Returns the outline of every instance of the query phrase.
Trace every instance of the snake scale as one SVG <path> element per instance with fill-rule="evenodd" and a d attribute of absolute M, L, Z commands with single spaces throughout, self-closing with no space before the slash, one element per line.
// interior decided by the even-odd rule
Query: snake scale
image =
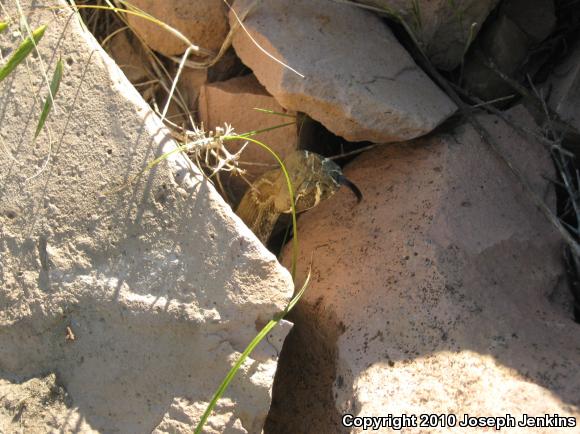
<path fill-rule="evenodd" d="M 344 176 L 340 167 L 334 162 L 315 153 L 303 150 L 297 150 L 288 155 L 284 160 L 284 164 L 287 170 L 294 190 L 296 212 L 302 212 L 314 207 L 337 192 L 341 185 L 349 187 L 355 194 L 359 202 L 362 197 L 360 190 Z M 253 183 L 243 197 L 236 211 L 238 215 L 263 243 L 267 242 L 280 215 L 291 212 L 291 200 L 284 174 L 281 168 L 276 168 L 265 173 Z"/>

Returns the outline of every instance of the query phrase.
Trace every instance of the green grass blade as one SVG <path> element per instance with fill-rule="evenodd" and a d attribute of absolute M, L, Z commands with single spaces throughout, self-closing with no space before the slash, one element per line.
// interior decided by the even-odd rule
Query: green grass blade
<path fill-rule="evenodd" d="M 7 62 L 0 70 L 0 81 L 2 81 L 27 57 L 43 36 L 47 27 L 46 25 L 43 25 L 32 32 L 32 35 L 26 38 L 20 45 Z"/>
<path fill-rule="evenodd" d="M 250 137 L 244 136 L 243 139 L 259 145 L 270 153 L 276 160 L 284 174 L 288 189 L 291 203 L 291 210 L 293 229 L 293 247 L 292 251 L 291 274 L 293 280 L 295 280 L 298 251 L 298 245 L 297 222 L 295 205 L 294 192 L 291 180 L 288 172 L 280 157 L 270 147 L 259 141 Z M 241 136 L 235 135 L 233 136 L 224 136 L 222 140 L 239 140 Z"/>
<path fill-rule="evenodd" d="M 203 428 L 206 422 L 218 401 L 225 391 L 233 379 L 244 362 L 255 348 L 280 321 L 296 304 L 300 300 L 310 281 L 310 270 L 301 289 L 291 300 L 284 311 L 279 314 L 266 324 L 262 330 L 254 338 L 244 351 L 238 360 L 228 373 L 214 394 L 206 410 L 202 416 L 194 432 L 196 434 L 201 434 Z M 222 140 L 238 140 L 241 138 L 257 144 L 269 152 L 275 158 L 284 174 L 287 184 L 291 201 L 291 212 L 293 224 L 293 243 L 291 269 L 291 274 L 293 281 L 295 281 L 297 257 L 298 253 L 298 243 L 296 213 L 293 186 L 288 172 L 283 162 L 276 152 L 266 145 L 259 141 L 246 136 L 234 135 L 236 136 L 224 136 Z"/>
<path fill-rule="evenodd" d="M 239 359 L 230 370 L 213 396 L 208 406 L 195 430 L 195 434 L 201 433 L 206 422 L 218 401 L 228 387 L 242 365 L 255 348 L 280 321 L 296 304 L 303 294 L 309 283 L 310 277 L 310 270 L 305 281 L 300 291 L 291 300 L 284 311 L 274 317 L 254 338 L 243 352 Z M 297 259 L 298 255 L 298 242 L 297 227 L 294 191 L 290 176 L 283 162 L 276 152 L 263 143 L 248 136 L 259 132 L 266 131 L 296 123 L 292 122 L 287 124 L 281 125 L 263 130 L 250 132 L 240 135 L 222 136 L 223 141 L 240 140 L 246 140 L 260 146 L 270 153 L 276 160 L 284 174 L 291 201 L 291 211 L 293 226 L 293 239 L 291 269 L 292 280 L 295 281 Z M 186 150 L 189 146 L 181 145 L 151 161 L 142 171 L 142 172 L 150 169 L 164 160 L 174 153 Z"/>
<path fill-rule="evenodd" d="M 46 100 L 44 104 L 43 108 L 36 130 L 34 138 L 36 139 L 39 134 L 44 126 L 44 125 L 52 107 L 62 79 L 63 71 L 63 64 L 61 59 L 59 59 L 56 66 L 50 85 L 50 90 Z"/>
<path fill-rule="evenodd" d="M 295 121 L 291 122 L 290 122 L 263 129 L 246 132 L 247 133 L 238 134 L 239 139 L 244 139 L 248 137 L 266 132 L 291 125 L 295 125 L 297 123 Z"/>
<path fill-rule="evenodd" d="M 1 33 L 7 29 L 8 27 L 8 23 L 6 22 L 0 22 L 0 33 Z"/>
<path fill-rule="evenodd" d="M 296 115 L 291 114 L 287 113 L 273 111 L 273 110 L 254 107 L 253 110 L 269 114 L 277 115 L 285 117 L 296 118 Z"/>
<path fill-rule="evenodd" d="M 218 401 L 226 390 L 239 369 L 247 358 L 255 348 L 280 321 L 296 304 L 300 299 L 309 284 L 311 273 L 309 272 L 303 285 L 299 292 L 294 296 L 284 311 L 279 314 L 267 323 L 246 348 L 238 360 L 228 373 L 218 388 L 203 415 L 194 432 L 196 434 L 202 434 L 202 429 Z"/>

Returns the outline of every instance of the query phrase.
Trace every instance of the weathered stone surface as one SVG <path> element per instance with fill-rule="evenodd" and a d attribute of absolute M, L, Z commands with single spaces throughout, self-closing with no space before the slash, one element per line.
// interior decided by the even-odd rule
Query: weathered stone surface
<path fill-rule="evenodd" d="M 65 66 L 64 78 L 46 129 L 34 143 L 32 139 L 39 111 L 37 94 L 46 92 L 37 56 L 28 58 L 30 75 L 24 65 L 0 84 L 0 334 L 0 377 L 16 384 L 52 372 L 71 400 L 66 406 L 80 416 L 79 431 L 120 432 L 124 433 L 157 431 L 188 432 L 229 369 L 263 324 L 284 308 L 294 288 L 289 275 L 232 212 L 208 182 L 183 155 L 175 154 L 151 170 L 144 170 L 152 159 L 176 147 L 166 130 L 111 59 L 65 10 L 66 2 L 20 2 L 31 28 L 51 23 L 38 48 L 50 72 L 61 55 Z M 208 431 L 259 433 L 269 407 L 271 383 L 287 324 L 261 345 L 231 385 L 210 421 Z M 15 25 L 0 35 L 0 48 L 4 56 L 20 42 Z M 16 3 L 5 3 L 2 18 L 19 23 Z M 48 415 L 64 407 L 48 403 L 44 408 Z M 182 413 L 195 415 L 190 422 Z"/>
<path fill-rule="evenodd" d="M 222 0 L 133 0 L 129 2 L 134 6 L 160 20 L 179 31 L 194 44 L 204 49 L 217 52 L 229 30 L 227 20 L 227 7 Z M 166 30 L 154 23 L 132 14 L 127 14 L 128 23 L 144 40 L 146 44 L 154 50 L 168 56 L 183 54 L 188 45 Z"/>
<path fill-rule="evenodd" d="M 459 0 L 455 1 L 443 0 L 421 0 L 417 1 L 401 0 L 355 0 L 360 3 L 384 9 L 403 18 L 416 37 L 429 58 L 436 67 L 446 70 L 452 70 L 460 64 L 464 55 L 468 43 L 472 24 L 477 23 L 473 30 L 473 38 L 477 35 L 490 12 L 495 8 L 500 0 Z"/>
<path fill-rule="evenodd" d="M 53 373 L 43 378 L 34 378 L 20 384 L 0 378 L 0 433 L 44 433 L 49 432 L 70 433 L 74 432 L 85 433 L 97 433 L 84 420 L 76 409 L 70 408 L 66 393 L 56 382 L 56 377 Z"/>
<path fill-rule="evenodd" d="M 217 127 L 224 127 L 224 123 L 232 125 L 237 133 L 242 133 L 264 129 L 292 121 L 293 119 L 259 111 L 255 108 L 281 113 L 295 114 L 284 109 L 263 87 L 257 80 L 254 75 L 248 75 L 231 79 L 227 81 L 209 84 L 203 87 L 200 95 L 199 106 L 199 112 L 200 118 L 206 128 L 213 130 Z M 267 171 L 277 166 L 277 162 L 272 155 L 258 145 L 250 143 L 243 152 L 241 158 L 241 167 L 247 170 L 247 179 L 252 182 Z M 286 127 L 276 129 L 259 134 L 253 137 L 272 148 L 277 154 L 283 158 L 298 147 L 297 125 L 290 125 Z M 248 186 L 247 182 L 240 177 L 234 176 L 227 179 L 226 183 L 230 187 L 233 197 L 239 199 Z M 232 152 L 237 152 L 245 142 L 228 142 L 228 149 Z"/>
<path fill-rule="evenodd" d="M 307 113 L 334 133 L 352 141 L 394 142 L 413 138 L 430 132 L 455 111 L 455 106 L 440 89 L 435 86 L 401 46 L 383 22 L 376 16 L 355 6 L 333 3 L 331 8 L 326 0 L 302 0 L 290 3 L 282 0 L 264 0 L 257 4 L 244 22 L 246 29 L 265 51 L 301 73 L 303 77 L 274 61 L 255 45 L 244 31 L 237 30 L 233 39 L 233 45 L 238 55 L 254 72 L 258 79 L 282 106 L 288 109 Z M 233 7 L 240 14 L 253 2 L 246 0 L 237 0 Z M 230 26 L 236 25 L 236 19 L 230 11 Z"/>
<path fill-rule="evenodd" d="M 552 227 L 530 201 L 506 167 L 489 150 L 471 127 L 461 127 L 452 135 L 441 135 L 408 143 L 378 148 L 366 153 L 347 166 L 345 174 L 360 187 L 365 199 L 357 206 L 349 191 L 341 192 L 299 220 L 300 264 L 313 263 L 311 284 L 297 307 L 296 324 L 285 345 L 274 390 L 273 411 L 267 432 L 345 432 L 340 427 L 340 414 L 349 413 L 362 416 L 441 413 L 500 416 L 510 413 L 519 419 L 523 413 L 537 417 L 549 413 L 580 418 L 580 333 L 572 318 L 569 289 L 560 284 L 562 276 L 561 241 Z M 553 207 L 555 198 L 543 176 L 554 176 L 548 152 L 538 144 L 524 142 L 499 121 L 486 117 L 484 122 L 537 191 Z M 449 432 L 449 428 L 410 428 L 404 432 Z M 527 115 L 518 110 L 513 114 L 517 121 L 529 127 Z M 526 432 L 545 432 L 546 428 L 528 428 Z M 306 275 L 303 265 L 298 276 Z M 467 432 L 459 427 L 451 432 Z"/>

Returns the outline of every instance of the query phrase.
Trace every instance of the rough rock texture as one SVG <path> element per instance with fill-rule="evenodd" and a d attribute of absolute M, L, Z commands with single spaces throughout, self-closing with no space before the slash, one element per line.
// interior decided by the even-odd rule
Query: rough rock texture
<path fill-rule="evenodd" d="M 267 128 L 294 121 L 292 118 L 283 117 L 258 111 L 254 108 L 265 109 L 280 113 L 296 114 L 283 109 L 256 79 L 254 75 L 248 75 L 231 79 L 227 81 L 208 84 L 202 88 L 199 103 L 199 110 L 200 118 L 206 128 L 213 130 L 217 127 L 224 127 L 224 122 L 232 125 L 237 133 L 243 133 Z M 250 143 L 245 149 L 240 160 L 242 163 L 241 167 L 247 170 L 247 180 L 253 181 L 277 164 L 272 155 L 256 144 Z M 298 140 L 296 125 L 290 125 L 253 136 L 270 147 L 283 158 L 296 148 Z M 248 185 L 241 177 L 229 177 L 226 182 L 231 190 L 234 198 L 240 198 L 242 192 L 247 189 Z M 237 152 L 245 142 L 228 142 L 228 149 L 232 152 Z"/>
<path fill-rule="evenodd" d="M 416 1 L 402 0 L 355 0 L 360 3 L 380 8 L 394 13 L 403 18 L 415 35 L 433 64 L 440 69 L 451 70 L 459 65 L 464 55 L 472 24 L 477 23 L 473 33 L 473 38 L 477 35 L 488 15 L 500 0 L 420 0 Z"/>
<path fill-rule="evenodd" d="M 352 141 L 394 142 L 413 138 L 430 132 L 455 111 L 455 106 L 440 89 L 435 86 L 401 46 L 386 25 L 376 16 L 355 6 L 328 2 L 324 0 L 302 0 L 291 2 L 280 0 L 265 0 L 258 3 L 244 21 L 246 29 L 265 51 L 301 73 L 303 77 L 274 61 L 255 45 L 244 31 L 236 30 L 233 40 L 234 47 L 241 60 L 252 69 L 258 79 L 283 107 L 288 109 L 307 113 L 334 133 Z M 237 0 L 233 8 L 241 15 L 253 1 Z M 237 21 L 230 11 L 230 25 L 234 26 Z"/>
<path fill-rule="evenodd" d="M 229 30 L 227 20 L 227 7 L 222 0 L 133 0 L 129 2 L 134 6 L 160 20 L 179 31 L 194 44 L 206 50 L 217 52 Z M 158 25 L 135 15 L 127 14 L 128 23 L 144 40 L 146 44 L 154 50 L 168 56 L 183 54 L 188 47 L 185 43 Z"/>
<path fill-rule="evenodd" d="M 301 256 L 298 264 L 308 264 L 313 256 L 312 282 L 297 308 L 296 325 L 285 344 L 274 389 L 272 410 L 266 432 L 277 433 L 295 432 L 340 433 L 340 415 L 347 412 L 364 416 L 439 413 L 467 414 L 481 416 L 527 415 L 542 416 L 546 413 L 580 417 L 580 326 L 573 322 L 568 290 L 562 281 L 561 240 L 541 213 L 535 208 L 503 164 L 485 146 L 471 127 L 461 127 L 452 135 L 441 135 L 402 144 L 382 147 L 360 156 L 344 172 L 362 191 L 365 199 L 357 206 L 349 191 L 343 191 L 299 219 Z M 553 171 L 546 149 L 523 141 L 499 121 L 487 117 L 484 122 L 501 142 L 504 149 L 529 178 L 537 192 L 544 195 Z M 449 428 L 414 429 L 405 432 L 450 432 Z M 528 115 L 519 110 L 513 113 L 519 123 L 527 124 Z M 544 199 L 553 206 L 555 196 L 550 192 Z M 528 428 L 526 432 L 546 432 L 546 428 Z M 451 432 L 467 432 L 459 427 Z"/>
<path fill-rule="evenodd" d="M 11 382 L 0 378 L 0 433 L 40 433 L 51 432 L 67 433 L 71 432 L 96 433 L 83 419 L 78 410 L 68 407 L 70 403 L 65 391 L 56 382 L 56 377 L 53 373 L 43 378 L 34 378 L 20 384 Z M 45 411 L 48 407 L 53 411 Z"/>
<path fill-rule="evenodd" d="M 67 392 L 80 433 L 85 425 L 100 432 L 191 432 L 213 392 L 258 329 L 284 307 L 294 289 L 289 274 L 239 220 L 212 187 L 182 155 L 177 154 L 148 171 L 143 169 L 157 156 L 176 147 L 166 131 L 114 63 L 62 8 L 67 3 L 20 1 L 32 29 L 45 22 L 51 24 L 39 46 L 44 63 L 50 70 L 61 55 L 65 66 L 64 79 L 46 129 L 34 144 L 32 138 L 38 114 L 37 92 L 46 94 L 37 56 L 28 58 L 30 75 L 23 65 L 0 85 L 0 377 L 15 384 L 55 372 L 57 383 Z M 280 346 L 289 327 L 286 323 L 252 355 L 210 419 L 207 432 L 259 432 L 269 407 L 271 385 Z M 5 57 L 19 42 L 15 26 L 0 35 L 0 49 Z M 19 23 L 15 4 L 5 2 L 2 18 Z M 46 418 L 64 408 L 61 401 L 43 406 Z M 44 166 L 52 144 L 49 165 Z"/>

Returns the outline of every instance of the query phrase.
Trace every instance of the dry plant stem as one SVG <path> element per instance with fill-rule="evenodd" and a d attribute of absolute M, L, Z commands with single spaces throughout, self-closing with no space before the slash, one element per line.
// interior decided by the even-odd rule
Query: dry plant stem
<path fill-rule="evenodd" d="M 546 107 L 543 101 L 536 92 L 534 94 L 530 92 L 516 80 L 512 78 L 499 69 L 495 63 L 489 58 L 485 58 L 483 63 L 520 95 L 532 104 L 537 109 L 546 113 L 550 116 L 553 131 L 562 131 L 579 133 L 569 123 L 560 118 L 558 114 Z M 531 86 L 534 87 L 529 75 L 528 80 Z"/>
<path fill-rule="evenodd" d="M 499 100 L 504 100 L 506 97 L 499 98 L 496 100 L 485 102 L 478 98 L 470 94 L 466 91 L 453 83 L 450 83 L 456 91 L 460 93 L 465 97 L 475 102 L 477 104 L 470 107 L 471 110 L 481 107 L 490 113 L 499 117 L 513 129 L 522 137 L 528 140 L 535 140 L 541 143 L 551 150 L 557 149 L 564 154 L 570 157 L 574 157 L 572 153 L 563 148 L 558 144 L 553 141 L 548 139 L 542 135 L 538 134 L 523 127 L 517 124 L 508 116 L 503 112 L 492 105 Z"/>
<path fill-rule="evenodd" d="M 561 152 L 553 152 L 555 162 L 558 166 L 568 194 L 574 210 L 577 224 L 576 233 L 580 233 L 580 205 L 578 204 L 579 192 L 574 187 L 573 180 L 577 183 L 580 179 L 580 175 L 576 169 L 575 177 L 569 172 L 569 166 L 565 160 Z M 548 129 L 554 139 L 561 142 L 561 137 L 558 137 L 556 132 L 552 127 L 553 121 L 545 99 L 540 91 L 531 83 L 530 83 L 535 94 L 542 105 L 547 122 Z M 576 255 L 574 255 L 575 260 L 578 260 Z"/>
<path fill-rule="evenodd" d="M 565 189 L 569 197 L 568 211 L 574 211 L 578 228 L 571 226 L 564 221 L 558 219 L 566 228 L 578 236 L 580 235 L 580 205 L 578 202 L 580 195 L 575 189 L 572 181 L 573 177 L 569 170 L 568 164 L 563 157 L 574 158 L 575 155 L 563 148 L 560 144 L 561 140 L 551 140 L 543 136 L 534 133 L 522 127 L 514 122 L 501 111 L 492 106 L 482 102 L 477 98 L 470 95 L 465 91 L 454 84 L 453 86 L 456 90 L 477 102 L 480 101 L 479 105 L 485 106 L 486 110 L 502 119 L 522 137 L 528 140 L 536 140 L 547 146 L 550 150 L 553 156 L 554 161 L 560 173 L 563 183 L 552 181 Z M 548 127 L 551 127 L 552 121 L 549 111 L 544 98 L 532 84 L 532 87 L 538 100 L 542 102 L 545 118 L 547 119 Z M 576 171 L 576 185 L 580 185 L 580 174 Z M 573 255 L 574 261 L 578 262 L 578 255 Z M 552 130 L 549 130 L 554 138 L 557 134 Z"/>
<path fill-rule="evenodd" d="M 348 157 L 354 155 L 358 155 L 358 154 L 372 149 L 376 147 L 377 146 L 376 144 L 372 144 L 349 152 L 343 153 L 329 157 L 329 159 L 333 160 Z"/>
<path fill-rule="evenodd" d="M 423 55 L 424 64 L 428 72 L 443 89 L 458 107 L 462 115 L 466 117 L 479 135 L 501 161 L 503 161 L 523 186 L 524 190 L 533 203 L 537 206 L 556 229 L 574 253 L 575 255 L 580 256 L 580 246 L 565 227 L 544 202 L 533 190 L 530 184 L 518 168 L 514 166 L 510 160 L 503 153 L 492 136 L 478 120 L 474 115 L 468 105 L 464 103 L 447 80 L 439 73 L 429 61 L 427 57 Z"/>

